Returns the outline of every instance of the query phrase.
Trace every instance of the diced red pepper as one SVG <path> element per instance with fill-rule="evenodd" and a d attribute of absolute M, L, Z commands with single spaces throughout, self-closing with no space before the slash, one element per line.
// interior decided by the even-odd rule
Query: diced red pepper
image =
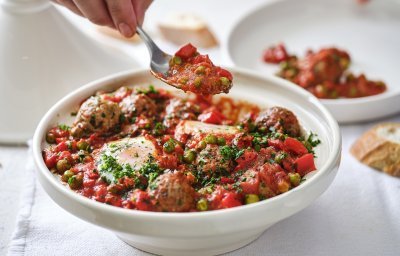
<path fill-rule="evenodd" d="M 221 201 L 221 208 L 229 208 L 236 207 L 242 205 L 242 203 L 238 200 L 237 195 L 237 194 L 233 192 L 230 192 L 226 193 Z"/>
<path fill-rule="evenodd" d="M 247 150 L 235 161 L 238 163 L 237 170 L 243 170 L 248 168 L 258 156 L 257 152 L 252 150 Z"/>
<path fill-rule="evenodd" d="M 70 152 L 68 151 L 64 151 L 60 153 L 58 158 L 57 160 L 65 159 L 69 161 L 71 164 L 72 160 L 72 157 Z"/>
<path fill-rule="evenodd" d="M 259 178 L 258 173 L 254 172 L 254 178 L 248 177 L 246 177 L 246 180 L 240 183 L 240 187 L 242 188 L 244 194 L 258 194 L 259 192 L 259 188 L 260 182 Z"/>
<path fill-rule="evenodd" d="M 203 113 L 198 116 L 198 120 L 205 123 L 216 124 L 220 124 L 225 120 L 225 116 L 217 110 L 215 109 L 212 110 L 204 113 Z"/>
<path fill-rule="evenodd" d="M 58 157 L 57 154 L 46 150 L 45 152 L 44 150 L 44 159 L 46 166 L 50 169 L 55 167 L 57 162 Z"/>
<path fill-rule="evenodd" d="M 66 142 L 64 141 L 63 141 L 58 144 L 57 145 L 54 150 L 55 152 L 59 152 L 66 151 L 68 150 L 68 146 Z"/>
<path fill-rule="evenodd" d="M 177 56 L 183 59 L 187 59 L 191 57 L 197 52 L 197 48 L 192 45 L 193 44 L 188 43 L 179 49 L 175 54 Z"/>
<path fill-rule="evenodd" d="M 96 180 L 92 179 L 87 179 L 85 178 L 83 182 L 83 186 L 86 187 L 93 187 L 95 184 Z"/>
<path fill-rule="evenodd" d="M 312 153 L 309 153 L 302 156 L 295 160 L 295 164 L 296 170 L 301 176 L 303 176 L 308 173 L 312 171 L 316 170 L 316 169 L 314 161 L 314 157 Z"/>
<path fill-rule="evenodd" d="M 147 192 L 136 190 L 134 193 L 133 199 L 138 210 L 149 211 L 151 210 L 150 205 L 150 198 Z"/>
<path fill-rule="evenodd" d="M 122 206 L 122 199 L 118 196 L 110 194 L 107 194 L 105 197 L 105 203 L 115 206 L 120 207 Z"/>
<path fill-rule="evenodd" d="M 221 183 L 225 184 L 229 184 L 234 183 L 234 179 L 227 177 L 221 177 L 220 182 L 221 180 Z"/>
<path fill-rule="evenodd" d="M 201 64 L 199 63 L 203 64 L 207 63 L 208 64 L 212 64 L 212 63 L 208 55 L 198 55 L 194 57 L 192 61 L 192 64 Z"/>
<path fill-rule="evenodd" d="M 96 201 L 103 202 L 105 201 L 105 197 L 107 193 L 107 185 L 103 183 L 101 184 L 99 184 L 94 187 L 94 197 Z"/>
<path fill-rule="evenodd" d="M 294 153 L 298 155 L 303 155 L 308 153 L 308 151 L 304 144 L 299 141 L 296 139 L 289 137 L 285 139 L 284 144 L 284 149 L 288 151 Z"/>
<path fill-rule="evenodd" d="M 268 139 L 268 145 L 273 147 L 278 150 L 282 150 L 284 146 L 282 141 L 278 139 Z"/>
<path fill-rule="evenodd" d="M 268 63 L 278 64 L 279 63 L 288 59 L 289 57 L 285 48 L 283 44 L 278 44 L 278 45 L 271 47 L 265 50 L 263 57 L 264 61 Z"/>

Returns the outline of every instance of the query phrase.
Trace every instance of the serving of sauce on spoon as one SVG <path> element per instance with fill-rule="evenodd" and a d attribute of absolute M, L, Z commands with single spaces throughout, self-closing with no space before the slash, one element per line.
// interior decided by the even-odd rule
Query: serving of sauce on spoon
<path fill-rule="evenodd" d="M 198 52 L 196 47 L 189 43 L 180 48 L 170 60 L 169 63 L 169 70 L 165 73 L 155 73 L 156 76 L 165 82 L 173 86 L 186 92 L 189 91 L 199 95 L 212 95 L 222 93 L 228 93 L 232 86 L 232 82 L 233 78 L 230 72 L 220 67 L 213 64 L 208 55 L 203 55 Z"/>

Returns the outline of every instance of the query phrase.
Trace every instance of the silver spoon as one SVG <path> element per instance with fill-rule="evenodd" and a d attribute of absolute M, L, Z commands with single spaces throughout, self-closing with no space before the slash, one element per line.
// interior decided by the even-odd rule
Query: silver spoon
<path fill-rule="evenodd" d="M 137 28 L 137 32 L 146 45 L 148 49 L 150 55 L 151 63 L 150 62 L 151 73 L 156 77 L 164 82 L 168 83 L 167 82 L 164 78 L 159 75 L 162 74 L 166 76 L 167 76 L 167 72 L 169 69 L 169 63 L 172 57 L 172 56 L 164 52 L 158 47 L 147 33 L 139 26 Z M 175 87 L 177 87 L 172 84 L 169 84 Z"/>
<path fill-rule="evenodd" d="M 158 47 L 147 33 L 139 26 L 137 28 L 137 32 L 146 45 L 148 49 L 150 56 L 151 61 L 150 66 L 150 70 L 153 75 L 160 80 L 176 88 L 181 89 L 181 85 L 173 83 L 165 79 L 168 77 L 168 73 L 170 66 L 170 60 L 174 57 L 164 52 Z M 230 88 L 233 86 L 231 82 L 228 89 L 224 86 L 219 88 L 217 87 L 218 91 L 211 94 L 223 93 L 221 92 L 228 93 Z M 208 96 L 208 91 L 207 94 Z"/>

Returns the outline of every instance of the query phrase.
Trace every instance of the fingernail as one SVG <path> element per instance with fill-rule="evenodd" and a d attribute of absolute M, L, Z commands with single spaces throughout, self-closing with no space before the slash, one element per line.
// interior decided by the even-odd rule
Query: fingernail
<path fill-rule="evenodd" d="M 120 33 L 126 37 L 131 37 L 133 36 L 133 32 L 129 25 L 128 25 L 125 23 L 120 23 L 118 27 L 120 32 L 122 32 Z"/>

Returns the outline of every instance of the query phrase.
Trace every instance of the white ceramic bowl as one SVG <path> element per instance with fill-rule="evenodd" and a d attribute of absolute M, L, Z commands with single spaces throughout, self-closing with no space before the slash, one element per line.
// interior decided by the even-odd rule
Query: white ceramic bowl
<path fill-rule="evenodd" d="M 301 185 L 288 192 L 278 196 L 255 204 L 217 211 L 190 213 L 168 213 L 148 212 L 124 209 L 111 206 L 91 200 L 74 192 L 64 185 L 48 170 L 43 161 L 41 152 L 45 144 L 45 135 L 49 128 L 59 123 L 71 123 L 70 112 L 76 109 L 80 102 L 98 90 L 108 90 L 115 89 L 123 85 L 147 85 L 151 83 L 157 86 L 166 86 L 154 79 L 147 70 L 121 73 L 93 82 L 66 96 L 47 112 L 37 128 L 33 142 L 34 159 L 37 165 L 38 177 L 40 182 L 48 194 L 56 203 L 69 212 L 84 220 L 113 231 L 120 238 L 129 244 L 142 250 L 157 254 L 168 255 L 214 255 L 237 249 L 251 242 L 261 235 L 268 227 L 292 215 L 306 207 L 324 192 L 334 179 L 340 162 L 341 138 L 337 123 L 329 113 L 315 97 L 287 81 L 274 77 L 265 78 L 250 72 L 232 68 L 235 84 L 230 94 L 232 97 L 244 99 L 262 105 L 280 105 L 288 108 L 295 112 L 305 130 L 316 132 L 323 143 L 315 149 L 317 156 L 316 161 L 317 171 Z"/>
<path fill-rule="evenodd" d="M 282 41 L 290 52 L 303 56 L 307 49 L 318 49 L 325 47 L 334 46 L 345 49 L 350 53 L 352 60 L 350 70 L 357 74 L 364 72 L 368 78 L 385 81 L 388 87 L 387 91 L 379 95 L 355 99 L 321 100 L 339 123 L 352 123 L 377 119 L 400 112 L 400 78 L 397 68 L 400 64 L 400 53 L 399 49 L 400 41 L 400 0 L 371 1 L 365 5 L 360 5 L 354 0 L 301 0 L 296 1 L 283 0 L 270 2 L 247 14 L 234 25 L 227 40 L 227 45 L 223 48 L 228 59 L 236 66 L 257 70 L 260 74 L 271 75 L 277 72 L 279 66 L 266 64 L 262 59 L 263 52 L 266 48 Z"/>

